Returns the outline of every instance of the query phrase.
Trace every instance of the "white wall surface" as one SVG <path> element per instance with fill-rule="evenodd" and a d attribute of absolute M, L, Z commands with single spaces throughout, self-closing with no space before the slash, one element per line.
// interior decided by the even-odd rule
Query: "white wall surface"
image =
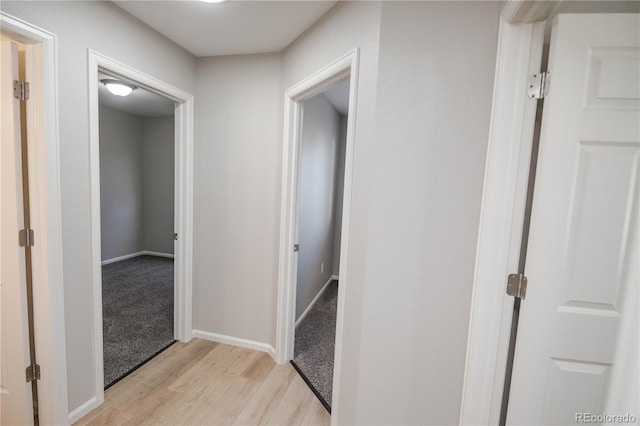
<path fill-rule="evenodd" d="M 111 259 L 143 250 L 143 175 L 141 166 L 143 157 L 143 119 L 134 115 L 100 106 L 99 110 L 100 120 L 100 161 L 101 231 L 102 260 Z"/>
<path fill-rule="evenodd" d="M 143 118 L 143 150 L 142 165 L 143 195 L 143 222 L 141 227 L 143 234 L 142 242 L 143 250 L 169 254 L 174 254 L 174 198 L 175 190 L 174 186 L 175 150 L 174 117 Z"/>
<path fill-rule="evenodd" d="M 2 1 L 0 7 L 2 11 L 57 34 L 58 52 L 57 62 L 58 72 L 60 155 L 63 255 L 63 268 L 65 291 L 66 346 L 70 413 L 95 395 L 92 310 L 91 266 L 89 173 L 87 52 L 89 48 L 193 94 L 195 58 L 153 30 L 145 26 L 109 2 L 20 2 Z"/>
<path fill-rule="evenodd" d="M 337 181 L 339 145 L 344 145 L 345 140 L 341 140 L 340 115 L 322 93 L 304 102 L 300 166 L 298 222 L 298 241 L 300 248 L 298 255 L 296 295 L 296 320 L 302 314 L 333 274 L 334 242 L 336 224 L 341 222 L 340 217 L 336 215 Z"/>
<path fill-rule="evenodd" d="M 194 329 L 271 344 L 275 344 L 275 326 L 279 229 L 282 108 L 281 59 L 280 54 L 266 54 L 198 59 L 196 78 L 197 83 L 196 110 L 194 260 Z"/>
<path fill-rule="evenodd" d="M 368 207 L 368 230 L 363 310 L 356 424 L 454 424 L 458 422 L 464 370 L 468 323 L 492 95 L 499 14 L 499 4 L 484 2 L 384 2 L 382 8 L 376 114 L 376 137 L 370 141 L 370 161 L 375 170 L 370 176 Z"/>

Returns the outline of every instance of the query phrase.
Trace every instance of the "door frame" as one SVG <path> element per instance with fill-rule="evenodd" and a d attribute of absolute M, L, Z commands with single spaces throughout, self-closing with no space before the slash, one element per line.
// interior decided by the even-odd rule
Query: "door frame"
<path fill-rule="evenodd" d="M 336 82 L 350 78 L 348 120 L 346 136 L 343 207 L 341 227 L 340 260 L 340 276 L 341 284 L 338 289 L 337 315 L 332 402 L 332 424 L 336 424 L 338 413 L 339 390 L 344 332 L 344 314 L 346 307 L 346 288 L 348 284 L 348 270 L 349 236 L 355 136 L 355 122 L 357 103 L 359 49 L 355 48 L 287 90 L 284 99 L 284 137 L 283 146 L 279 264 L 276 345 L 276 361 L 281 364 L 293 360 L 295 331 L 295 307 L 297 272 L 297 254 L 293 249 L 297 236 L 298 193 L 303 114 L 303 102 L 320 93 Z"/>
<path fill-rule="evenodd" d="M 35 233 L 36 243 L 32 248 L 32 268 L 34 288 L 34 323 L 37 359 L 42 371 L 42 377 L 39 381 L 39 412 L 42 424 L 68 424 L 68 405 L 64 302 L 62 239 L 58 115 L 57 40 L 56 35 L 6 13 L 0 11 L 0 29 L 11 38 L 26 45 L 27 64 L 26 77 L 30 84 L 30 99 L 34 106 L 27 111 L 28 153 L 31 214 L 31 225 Z"/>
<path fill-rule="evenodd" d="M 81 415 L 103 403 L 104 399 L 104 379 L 102 301 L 101 229 L 100 206 L 100 180 L 98 70 L 133 81 L 138 85 L 153 92 L 171 99 L 176 102 L 175 113 L 175 137 L 174 230 L 179 235 L 175 247 L 174 293 L 174 336 L 176 340 L 187 342 L 192 338 L 192 264 L 193 242 L 193 157 L 194 147 L 193 124 L 194 96 L 169 84 L 108 57 L 88 48 L 89 121 L 90 135 L 90 177 L 92 268 L 95 386 L 95 402 L 88 407 L 83 407 Z"/>
<path fill-rule="evenodd" d="M 501 14 L 490 128 L 476 256 L 464 378 L 459 421 L 460 425 L 477 424 L 497 425 L 500 417 L 514 299 L 506 293 L 506 281 L 508 274 L 517 272 L 522 236 L 537 100 L 527 98 L 526 91 L 529 75 L 540 71 L 545 32 L 545 22 L 552 14 L 559 2 L 515 0 L 507 2 Z"/>

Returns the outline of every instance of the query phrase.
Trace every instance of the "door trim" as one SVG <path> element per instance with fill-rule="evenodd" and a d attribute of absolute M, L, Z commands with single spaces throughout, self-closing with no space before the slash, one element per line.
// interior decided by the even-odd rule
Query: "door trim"
<path fill-rule="evenodd" d="M 345 165 L 340 262 L 341 285 L 338 290 L 338 296 L 332 406 L 332 424 L 337 424 L 339 405 L 339 390 L 344 332 L 344 315 L 346 304 L 346 291 L 349 275 L 348 270 L 349 236 L 355 136 L 355 123 L 357 100 L 359 49 L 356 48 L 287 90 L 284 99 L 284 138 L 283 145 L 279 266 L 276 342 L 276 361 L 281 364 L 293 359 L 295 323 L 295 304 L 297 256 L 293 249 L 296 237 L 297 219 L 298 176 L 300 156 L 301 134 L 304 101 L 320 93 L 334 83 L 350 77 L 350 99 L 349 104 L 345 154 Z"/>
<path fill-rule="evenodd" d="M 102 307 L 101 233 L 100 210 L 100 184 L 98 74 L 99 69 L 133 81 L 145 88 L 175 101 L 175 177 L 174 228 L 179 236 L 175 247 L 174 298 L 174 333 L 177 340 L 188 342 L 192 336 L 192 262 L 193 240 L 193 113 L 194 99 L 193 95 L 90 49 L 88 49 L 89 116 L 90 138 L 90 175 L 92 268 L 95 386 L 95 402 L 86 407 L 82 412 L 75 413 L 73 421 L 104 402 L 104 393 Z"/>
<path fill-rule="evenodd" d="M 505 293 L 507 274 L 517 272 L 522 234 L 537 101 L 526 96 L 528 74 L 540 71 L 544 34 L 544 22 L 513 24 L 502 18 L 500 24 L 491 120 L 476 257 L 464 379 L 459 424 L 498 424 L 499 420 L 514 299 Z M 508 19 L 516 13 L 510 5 Z"/>
<path fill-rule="evenodd" d="M 57 35 L 0 11 L 0 29 L 27 46 L 27 54 L 33 66 L 27 66 L 27 77 L 30 83 L 31 100 L 34 106 L 28 110 L 28 150 L 31 214 L 31 225 L 35 232 L 36 244 L 32 247 L 34 292 L 36 343 L 36 356 L 43 372 L 39 385 L 39 408 L 41 424 L 68 424 L 68 404 L 65 329 L 60 187 L 59 138 L 58 134 Z"/>

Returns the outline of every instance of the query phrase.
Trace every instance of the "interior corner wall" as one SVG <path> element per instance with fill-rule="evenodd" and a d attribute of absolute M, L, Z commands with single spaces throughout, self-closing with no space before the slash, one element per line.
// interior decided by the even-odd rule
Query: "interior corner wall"
<path fill-rule="evenodd" d="M 271 345 L 275 344 L 280 205 L 283 103 L 283 91 L 281 85 L 281 54 L 259 54 L 198 59 L 197 63 L 196 132 L 195 162 L 194 227 L 197 231 L 194 237 L 193 320 L 194 329 Z"/>
<path fill-rule="evenodd" d="M 93 320 L 92 288 L 90 191 L 88 74 L 87 49 L 91 49 L 190 93 L 194 93 L 195 59 L 186 51 L 129 15 L 110 2 L 2 1 L 0 7 L 2 11 L 54 33 L 57 37 L 57 68 L 60 163 L 63 263 L 63 274 L 65 293 L 65 324 L 69 411 L 73 412 L 96 396 Z"/>
<path fill-rule="evenodd" d="M 304 102 L 300 159 L 298 215 L 298 242 L 300 246 L 298 257 L 296 295 L 296 308 L 295 319 L 299 318 L 333 275 L 335 224 L 340 222 L 340 217 L 336 216 L 338 158 L 341 141 L 340 115 L 322 93 Z"/>
<path fill-rule="evenodd" d="M 143 201 L 143 221 L 141 225 L 143 250 L 165 254 L 174 254 L 174 234 L 175 156 L 175 147 L 174 116 L 168 117 L 145 118 L 142 120 L 143 126 L 143 133 L 142 144 L 143 148 L 142 165 L 142 182 L 144 194 Z"/>
<path fill-rule="evenodd" d="M 100 149 L 101 240 L 101 256 L 103 261 L 143 251 L 143 183 L 142 179 L 143 139 L 143 121 L 140 117 L 100 105 L 99 109 L 100 121 L 99 125 Z"/>
<path fill-rule="evenodd" d="M 368 222 L 367 253 L 359 371 L 357 424 L 457 424 L 459 419 L 484 172 L 491 110 L 500 8 L 498 2 L 384 2 L 382 7 L 377 93 L 375 138 L 369 142 L 368 159 L 362 157 L 361 146 L 357 146 L 358 160 L 369 161 L 377 168 L 369 176 L 368 216 L 358 219 Z"/>

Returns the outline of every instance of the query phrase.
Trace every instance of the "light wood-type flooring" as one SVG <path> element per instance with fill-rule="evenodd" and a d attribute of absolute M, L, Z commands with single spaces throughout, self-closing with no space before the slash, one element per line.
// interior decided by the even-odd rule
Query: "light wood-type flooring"
<path fill-rule="evenodd" d="M 104 404 L 94 410 L 78 421 L 75 425 L 233 425 L 330 425 L 330 417 L 325 409 L 290 364 L 277 365 L 267 353 L 196 339 L 187 343 L 176 343 L 152 360 L 106 391 Z"/>

